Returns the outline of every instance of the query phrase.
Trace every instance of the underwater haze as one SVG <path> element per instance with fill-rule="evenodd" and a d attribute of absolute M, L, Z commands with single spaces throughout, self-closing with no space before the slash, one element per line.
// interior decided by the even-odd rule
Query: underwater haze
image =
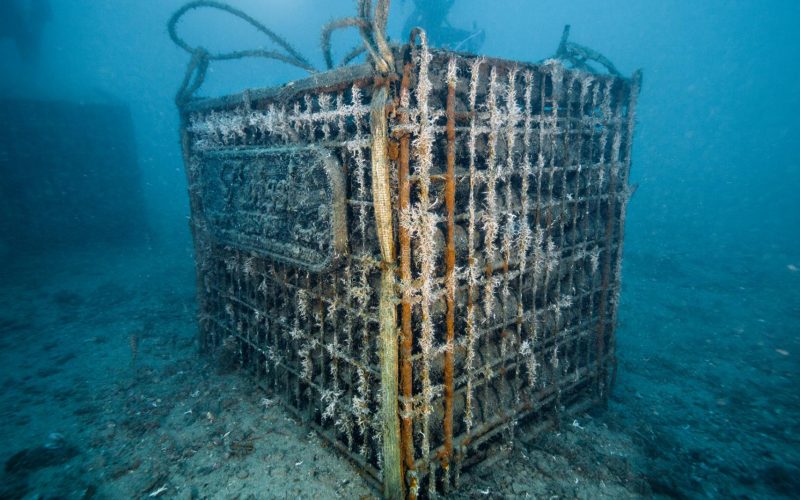
<path fill-rule="evenodd" d="M 192 56 L 171 42 L 166 22 L 185 2 L 177 0 L 3 0 L 0 9 L 0 245 L 0 498 L 373 498 L 381 496 L 359 472 L 239 370 L 224 370 L 199 348 L 195 262 L 176 96 Z M 509 455 L 465 471 L 452 498 L 800 498 L 800 43 L 800 1 L 606 1 L 472 0 L 438 1 L 393 0 L 387 30 L 391 42 L 407 41 L 407 23 L 440 13 L 448 29 L 426 26 L 433 44 L 533 64 L 555 55 L 565 25 L 571 25 L 570 40 L 603 53 L 626 78 L 641 68 L 643 77 L 636 115 L 630 183 L 635 186 L 625 225 L 622 288 L 616 328 L 618 371 L 607 407 L 592 409 L 534 437 L 520 427 Z M 331 19 L 357 15 L 355 0 L 228 0 L 287 40 L 317 68 L 325 67 L 319 31 Z M 214 52 L 276 47 L 261 33 L 220 9 L 191 10 L 177 25 L 181 38 Z M 255 88 L 276 86 L 307 76 L 306 71 L 274 60 L 211 61 L 199 96 L 221 96 Z M 360 40 L 355 29 L 333 35 L 333 53 L 339 60 Z"/>

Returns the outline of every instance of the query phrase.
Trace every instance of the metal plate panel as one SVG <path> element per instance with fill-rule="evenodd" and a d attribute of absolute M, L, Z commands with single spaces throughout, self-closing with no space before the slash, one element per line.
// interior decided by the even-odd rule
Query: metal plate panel
<path fill-rule="evenodd" d="M 346 232 L 336 228 L 346 228 L 343 180 L 339 164 L 325 149 L 317 147 L 294 148 L 242 148 L 213 150 L 201 152 L 200 193 L 203 208 L 202 215 L 212 235 L 219 243 L 254 252 L 262 256 L 313 271 L 320 271 L 328 267 L 337 255 L 346 251 Z"/>

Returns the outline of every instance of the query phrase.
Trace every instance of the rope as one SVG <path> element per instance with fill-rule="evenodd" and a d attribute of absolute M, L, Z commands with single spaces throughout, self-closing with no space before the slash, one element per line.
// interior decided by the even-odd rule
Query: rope
<path fill-rule="evenodd" d="M 203 84 L 210 60 L 230 60 L 248 57 L 260 57 L 278 60 L 298 67 L 313 73 L 317 70 L 297 51 L 284 39 L 256 20 L 242 11 L 223 3 L 210 0 L 197 0 L 185 4 L 172 15 L 168 22 L 168 30 L 170 37 L 174 43 L 192 55 L 176 99 L 178 103 L 186 102 L 199 88 Z M 262 49 L 254 49 L 234 51 L 225 53 L 212 53 L 203 47 L 192 47 L 177 34 L 177 25 L 180 19 L 188 12 L 199 8 L 211 8 L 221 10 L 243 20 L 251 25 L 285 50 L 286 53 Z"/>
<path fill-rule="evenodd" d="M 168 22 L 168 30 L 170 37 L 175 44 L 192 55 L 176 99 L 179 104 L 187 102 L 203 83 L 211 60 L 231 60 L 249 57 L 260 57 L 278 60 L 306 70 L 311 74 L 317 71 L 305 58 L 284 39 L 258 21 L 240 10 L 221 2 L 210 0 L 195 0 L 184 5 L 173 14 Z M 262 49 L 241 50 L 224 53 L 212 53 L 203 47 L 192 47 L 177 34 L 177 24 L 184 15 L 193 10 L 202 8 L 210 8 L 223 11 L 243 20 L 265 35 L 286 52 Z M 334 67 L 330 41 L 334 31 L 351 27 L 358 27 L 364 45 L 355 47 L 342 59 L 341 66 L 347 65 L 364 52 L 369 52 L 376 73 L 386 76 L 394 66 L 392 52 L 386 39 L 386 29 L 390 0 L 377 0 L 373 16 L 372 0 L 358 0 L 358 15 L 332 21 L 323 28 L 321 42 L 327 68 L 332 69 Z"/>
<path fill-rule="evenodd" d="M 305 58 L 284 39 L 255 19 L 238 9 L 214 0 L 194 0 L 179 8 L 168 21 L 168 32 L 173 42 L 192 55 L 176 98 L 179 104 L 185 103 L 203 85 L 210 60 L 230 60 L 248 57 L 260 57 L 282 61 L 313 73 L 317 71 Z M 177 34 L 177 23 L 187 12 L 201 8 L 212 8 L 226 12 L 245 21 L 282 48 L 285 52 L 262 49 L 252 49 L 213 54 L 203 47 L 192 47 Z M 386 77 L 394 67 L 393 55 L 386 38 L 386 28 L 391 0 L 358 0 L 357 16 L 333 20 L 322 28 L 321 45 L 327 70 L 334 69 L 334 64 L 331 45 L 331 37 L 336 30 L 357 27 L 364 43 L 351 49 L 339 64 L 344 67 L 366 51 L 369 55 L 375 72 Z M 570 25 L 565 25 L 559 46 L 553 58 L 570 62 L 573 67 L 590 72 L 595 70 L 587 63 L 591 61 L 600 64 L 612 75 L 622 76 L 610 60 L 595 50 L 569 41 Z M 416 28 L 411 35 L 412 42 L 417 38 Z M 375 5 L 373 14 L 373 1 Z"/>
<path fill-rule="evenodd" d="M 609 74 L 616 76 L 622 76 L 609 59 L 598 52 L 592 49 L 576 43 L 568 41 L 570 30 L 570 25 L 565 25 L 559 46 L 553 58 L 568 61 L 576 68 L 590 72 L 595 72 L 592 67 L 587 64 L 587 61 L 593 61 L 605 67 Z"/>
<path fill-rule="evenodd" d="M 284 39 L 262 24 L 242 11 L 223 3 L 210 0 L 196 0 L 186 4 L 173 14 L 168 23 L 168 30 L 171 38 L 174 43 L 188 52 L 193 53 L 199 48 L 191 47 L 181 38 L 177 35 L 176 26 L 181 17 L 190 11 L 201 8 L 213 8 L 227 12 L 245 21 L 267 36 L 286 51 L 288 55 L 273 51 L 258 49 L 235 51 L 227 53 L 209 54 L 208 58 L 212 60 L 223 60 L 236 59 L 244 57 L 260 57 L 275 58 L 313 72 L 317 71 L 312 65 Z"/>
<path fill-rule="evenodd" d="M 377 0 L 374 16 L 372 12 L 372 0 L 358 0 L 358 13 L 357 17 L 351 17 L 335 20 L 324 26 L 321 35 L 321 44 L 327 69 L 333 69 L 334 65 L 330 42 L 332 34 L 337 30 L 352 27 L 358 27 L 363 41 L 363 46 L 358 46 L 352 49 L 341 62 L 340 66 L 346 65 L 365 51 L 369 52 L 371 59 L 376 70 L 381 74 L 386 75 L 394 64 L 391 50 L 386 39 L 386 28 L 390 3 L 390 0 Z"/>
<path fill-rule="evenodd" d="M 179 104 L 187 101 L 196 90 L 202 85 L 208 66 L 209 60 L 207 50 L 199 48 L 192 53 L 192 57 L 186 71 L 176 98 L 176 100 Z"/>
<path fill-rule="evenodd" d="M 334 65 L 330 40 L 333 32 L 337 30 L 352 27 L 358 27 L 360 30 L 368 26 L 368 21 L 360 17 L 352 17 L 334 20 L 324 26 L 321 35 L 321 44 L 327 69 L 333 69 Z M 354 47 L 348 55 L 350 61 L 369 48 L 367 45 Z M 351 58 L 349 54 L 355 54 Z M 342 65 L 346 64 L 343 61 Z"/>

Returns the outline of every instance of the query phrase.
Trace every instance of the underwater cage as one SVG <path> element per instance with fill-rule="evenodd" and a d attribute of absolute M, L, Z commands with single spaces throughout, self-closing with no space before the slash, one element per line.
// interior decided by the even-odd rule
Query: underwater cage
<path fill-rule="evenodd" d="M 456 487 L 461 470 L 507 449 L 521 423 L 526 433 L 538 432 L 607 399 L 616 368 L 614 330 L 620 287 L 620 271 L 635 105 L 640 79 L 567 68 L 558 59 L 535 65 L 428 48 L 424 32 L 416 29 L 407 45 L 389 47 L 382 39 L 380 4 L 375 18 L 359 17 L 369 29 L 364 41 L 372 62 L 330 70 L 277 88 L 255 89 L 219 98 L 194 98 L 209 60 L 196 49 L 178 100 L 196 254 L 201 345 L 236 360 L 259 384 L 345 456 L 388 497 L 431 495 Z"/>

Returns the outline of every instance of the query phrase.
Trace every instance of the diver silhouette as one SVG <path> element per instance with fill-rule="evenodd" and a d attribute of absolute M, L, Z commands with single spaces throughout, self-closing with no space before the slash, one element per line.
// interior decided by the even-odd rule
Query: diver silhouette
<path fill-rule="evenodd" d="M 15 41 L 21 60 L 28 62 L 34 62 L 38 60 L 41 42 L 41 36 L 44 25 L 51 17 L 50 5 L 48 0 L 32 0 L 28 1 L 12 0 L 0 0 L 0 39 L 10 38 Z"/>
<path fill-rule="evenodd" d="M 485 40 L 485 32 L 474 24 L 472 30 L 453 28 L 447 19 L 449 12 L 456 0 L 412 0 L 415 8 L 406 21 L 402 33 L 408 33 L 415 27 L 421 27 L 426 31 L 429 43 L 433 46 L 462 52 L 477 53 Z"/>

